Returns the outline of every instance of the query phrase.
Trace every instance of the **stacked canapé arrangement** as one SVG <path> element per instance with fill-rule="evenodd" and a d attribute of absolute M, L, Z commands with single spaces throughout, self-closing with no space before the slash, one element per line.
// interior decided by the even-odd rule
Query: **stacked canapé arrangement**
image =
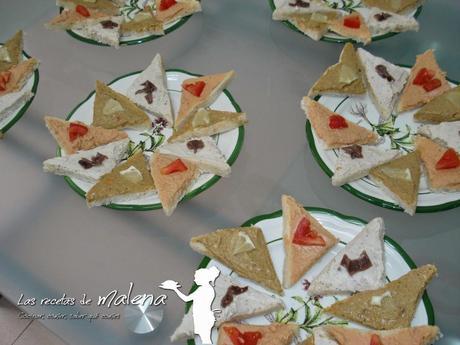
<path fill-rule="evenodd" d="M 34 58 L 27 58 L 23 53 L 23 34 L 20 30 L 0 47 L 0 136 L 6 127 L 8 127 L 14 120 L 18 113 L 34 96 L 34 90 L 38 81 L 38 77 L 33 75 L 37 69 L 39 64 L 38 60 Z"/>
<path fill-rule="evenodd" d="M 192 238 L 190 242 L 192 249 L 210 258 L 203 262 L 220 267 L 221 273 L 215 283 L 216 296 L 211 309 L 220 311 L 216 315 L 217 332 L 213 335 L 219 345 L 247 345 L 290 344 L 295 339 L 295 344 L 304 339 L 308 344 L 345 344 L 380 345 L 402 344 L 423 345 L 432 343 L 440 336 L 438 327 L 434 326 L 429 303 L 421 299 L 427 285 L 437 272 L 436 267 L 429 264 L 418 268 L 408 263 L 407 255 L 400 249 L 395 251 L 394 242 L 385 236 L 385 226 L 382 218 L 376 218 L 367 223 L 328 210 L 302 207 L 292 196 L 282 195 L 282 211 L 249 221 L 242 227 L 222 229 Z M 188 311 L 172 336 L 171 341 L 194 337 L 192 313 Z M 278 278 L 278 274 L 282 274 L 282 283 Z"/>
<path fill-rule="evenodd" d="M 224 140 L 217 141 L 219 137 L 235 131 L 239 141 L 239 132 L 247 121 L 245 112 L 214 110 L 208 107 L 214 107 L 220 97 L 227 98 L 221 93 L 235 75 L 233 71 L 191 78 L 187 75 L 172 71 L 165 72 L 161 56 L 157 54 L 152 62 L 143 72 L 134 74 L 120 80 L 124 83 L 117 91 L 100 81 L 96 82 L 95 96 L 86 101 L 88 110 L 92 109 L 92 117 L 81 117 L 88 123 L 71 118 L 67 121 L 54 117 L 45 117 L 46 125 L 57 142 L 63 155 L 43 162 L 44 170 L 85 182 L 85 197 L 89 207 L 114 203 L 124 203 L 141 199 L 156 198 L 167 215 L 171 215 L 178 203 L 194 186 L 202 175 L 229 176 L 231 169 L 228 163 L 229 153 L 225 157 L 221 150 Z M 168 72 L 178 84 L 179 76 L 184 80 L 177 86 L 180 90 L 168 90 Z M 174 117 L 171 99 L 180 100 L 178 115 Z M 80 113 L 87 116 L 86 108 L 82 107 Z M 204 188 L 200 185 L 196 188 L 200 191 Z M 150 157 L 146 159 L 144 153 Z"/>
<path fill-rule="evenodd" d="M 420 12 L 422 0 L 371 0 L 357 1 L 353 0 L 347 1 L 325 0 L 270 0 L 274 10 L 272 16 L 274 20 L 286 21 L 297 30 L 315 40 L 326 39 L 338 42 L 353 40 L 367 45 L 373 40 L 383 38 L 396 33 L 407 31 L 418 31 L 419 25 L 415 17 Z"/>
<path fill-rule="evenodd" d="M 152 37 L 164 35 L 170 28 L 183 18 L 202 10 L 198 0 L 162 0 L 148 1 L 144 6 L 140 7 L 146 1 L 134 1 L 116 0 L 58 0 L 57 5 L 64 9 L 58 15 L 45 24 L 49 29 L 70 30 L 79 36 L 107 45 L 117 47 L 121 44 L 129 42 L 141 42 Z"/>
<path fill-rule="evenodd" d="M 357 195 L 367 200 L 375 196 L 387 200 L 380 205 L 396 208 L 397 204 L 412 216 L 417 208 L 417 203 L 421 204 L 421 210 L 433 211 L 443 207 L 447 208 L 458 206 L 460 198 L 460 88 L 447 80 L 446 75 L 437 64 L 433 49 L 418 55 L 412 68 L 400 67 L 361 48 L 356 49 L 350 44 L 345 44 L 339 62 L 326 70 L 300 102 L 309 120 L 309 141 L 317 159 L 327 172 L 333 170 L 332 182 L 334 186 L 352 186 Z"/>

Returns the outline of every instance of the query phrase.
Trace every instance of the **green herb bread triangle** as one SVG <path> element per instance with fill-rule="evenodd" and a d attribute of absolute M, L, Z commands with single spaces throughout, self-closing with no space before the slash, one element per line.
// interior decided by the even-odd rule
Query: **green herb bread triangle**
<path fill-rule="evenodd" d="M 460 121 L 460 85 L 447 91 L 432 100 L 426 104 L 420 109 L 415 113 L 414 117 L 415 121 L 436 123 L 456 121 Z"/>
<path fill-rule="evenodd" d="M 18 31 L 16 34 L 7 41 L 6 41 L 4 45 L 0 47 L 0 72 L 5 71 L 22 61 L 23 39 L 23 35 L 22 31 Z"/>

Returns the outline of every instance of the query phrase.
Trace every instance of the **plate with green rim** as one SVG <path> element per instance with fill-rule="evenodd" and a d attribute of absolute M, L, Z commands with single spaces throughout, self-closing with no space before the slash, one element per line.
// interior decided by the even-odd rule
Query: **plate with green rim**
<path fill-rule="evenodd" d="M 344 324 L 344 320 L 336 318 L 326 321 L 328 317 L 321 312 L 323 308 L 333 303 L 338 299 L 342 299 L 346 296 L 326 296 L 318 298 L 316 303 L 308 294 L 308 290 L 305 290 L 303 280 L 306 279 L 310 282 L 349 241 L 360 232 L 367 222 L 356 217 L 344 215 L 332 210 L 316 207 L 304 207 L 308 212 L 341 241 L 327 253 L 307 272 L 303 278 L 292 287 L 284 290 L 284 294 L 281 298 L 285 304 L 285 310 L 244 320 L 243 323 L 254 324 L 268 324 L 275 321 L 280 322 L 297 322 L 301 327 L 299 341 L 309 336 L 307 332 L 323 321 L 330 324 Z M 271 213 L 257 216 L 246 221 L 242 226 L 257 226 L 263 231 L 276 272 L 280 280 L 282 279 L 284 253 L 282 237 L 283 222 L 282 217 L 282 210 Z M 384 240 L 385 256 L 385 262 L 387 281 L 395 280 L 417 266 L 401 246 L 395 241 L 386 235 Z M 426 325 L 435 325 L 434 309 L 426 291 L 417 307 L 411 326 Z M 215 265 L 222 273 L 234 276 L 244 286 L 249 286 L 271 294 L 270 292 L 249 280 L 238 277 L 228 268 L 216 261 L 208 257 L 204 257 L 197 268 L 202 268 Z M 198 339 L 187 339 L 187 345 L 202 344 Z M 348 327 L 364 328 L 361 326 L 348 321 Z M 213 343 L 217 343 L 217 331 L 213 330 Z M 310 315 L 306 317 L 305 306 L 309 307 Z M 189 312 L 191 304 L 186 305 L 185 313 Z M 193 285 L 190 293 L 196 289 L 196 285 Z M 297 312 L 292 315 L 291 309 Z M 319 315 L 315 317 L 317 311 Z"/>
<path fill-rule="evenodd" d="M 314 99 L 331 110 L 340 114 L 349 120 L 377 133 L 381 140 L 376 146 L 383 149 L 391 149 L 398 150 L 402 153 L 413 151 L 413 138 L 418 128 L 424 124 L 413 121 L 413 115 L 418 109 L 407 111 L 397 115 L 393 114 L 387 121 L 379 123 L 379 114 L 368 94 L 355 96 L 337 96 L 328 95 L 318 96 Z M 422 173 L 418 198 L 417 213 L 437 212 L 454 208 L 460 206 L 460 192 L 434 192 L 429 189 L 426 175 Z M 378 187 L 368 176 L 341 186 L 341 187 L 355 196 L 375 205 L 394 210 L 403 211 L 401 207 Z M 315 159 L 326 174 L 331 177 L 335 168 L 338 150 L 325 150 L 322 146 L 320 141 L 312 129 L 310 121 L 306 120 L 306 135 L 308 144 Z M 451 86 L 459 85 L 457 81 L 449 79 Z M 365 112 L 359 111 L 364 107 Z M 408 66 L 401 66 L 409 70 Z"/>
<path fill-rule="evenodd" d="M 347 12 L 352 12 L 363 6 L 360 0 L 327 0 L 326 3 L 329 7 L 335 8 L 333 4 L 338 4 L 336 8 L 341 9 Z M 348 38 L 332 32 L 328 31 L 320 40 L 322 41 L 336 43 L 343 43 L 352 42 L 356 43 L 355 39 Z M 376 35 L 372 35 L 372 41 L 376 41 L 388 38 L 396 35 L 401 32 L 388 32 L 388 33 Z M 292 30 L 297 32 L 308 37 L 302 31 L 297 28 L 295 24 L 288 20 L 282 21 L 282 23 Z M 272 11 L 272 12 L 286 0 L 268 0 L 269 5 Z M 408 14 L 416 19 L 420 14 L 422 10 L 423 6 L 419 6 L 419 7 Z"/>
<path fill-rule="evenodd" d="M 172 129 L 156 124 L 154 116 L 150 116 L 153 123 L 152 129 L 148 131 L 141 131 L 129 129 L 125 130 L 131 140 L 130 149 L 131 153 L 142 146 L 144 153 L 149 156 L 172 135 Z M 244 141 L 244 126 L 214 136 L 218 147 L 226 159 L 228 164 L 232 165 L 238 157 Z M 192 73 L 179 69 L 168 69 L 166 73 L 167 77 L 167 85 L 170 95 L 175 115 L 180 105 L 181 85 L 183 80 L 201 75 Z M 106 205 L 106 207 L 118 210 L 145 211 L 162 208 L 159 198 L 155 195 L 133 201 Z M 87 97 L 70 112 L 66 119 L 70 121 L 80 121 L 87 124 L 92 124 L 93 105 L 96 91 L 92 91 Z M 213 186 L 221 177 L 210 174 L 202 174 L 181 201 L 190 199 Z M 241 112 L 241 108 L 228 90 L 224 90 L 214 103 L 210 105 L 211 109 L 226 111 Z M 116 91 L 124 94 L 130 85 L 141 71 L 137 71 L 119 77 L 107 84 Z M 66 176 L 65 179 L 69 186 L 81 196 L 84 197 L 93 184 Z M 58 146 L 57 156 L 65 155 Z"/>
<path fill-rule="evenodd" d="M 37 68 L 29 79 L 26 83 L 23 88 L 20 92 L 29 91 L 33 93 L 32 97 L 28 101 L 21 103 L 17 107 L 7 114 L 4 118 L 0 119 L 0 134 L 5 134 L 15 123 L 20 120 L 31 104 L 36 94 L 38 88 L 39 80 L 39 72 Z M 30 57 L 27 53 L 23 51 L 23 59 L 29 59 Z M 0 43 L 0 46 L 3 46 L 3 43 Z"/>
<path fill-rule="evenodd" d="M 164 35 L 144 34 L 124 36 L 120 37 L 120 46 L 127 45 L 137 45 L 160 38 L 176 30 L 186 23 L 194 14 L 191 14 L 164 25 Z M 133 18 L 135 14 L 142 10 L 145 0 L 127 0 L 122 8 L 122 15 L 129 20 Z M 108 46 L 108 45 L 89 38 L 81 30 L 66 30 L 69 35 L 80 41 L 90 44 L 101 46 Z M 155 7 L 155 1 L 147 1 Z M 63 11 L 61 7 L 59 11 Z"/>

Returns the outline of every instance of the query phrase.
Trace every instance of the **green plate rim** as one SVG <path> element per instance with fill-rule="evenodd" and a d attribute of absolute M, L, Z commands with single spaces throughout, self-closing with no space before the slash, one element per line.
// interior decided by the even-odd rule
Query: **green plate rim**
<path fill-rule="evenodd" d="M 16 124 L 23 116 L 28 109 L 35 97 L 38 89 L 39 79 L 39 72 L 38 67 L 36 68 L 34 72 L 34 82 L 31 90 L 33 93 L 32 97 L 22 106 L 16 114 L 5 126 L 0 129 L 0 134 L 4 134 Z M 30 54 L 29 56 L 23 49 L 23 55 L 27 58 L 31 58 Z M 0 43 L 2 47 L 5 43 Z"/>
<path fill-rule="evenodd" d="M 127 41 L 120 42 L 119 46 L 125 46 L 136 45 L 140 44 L 160 38 L 176 30 L 186 23 L 194 14 L 189 15 L 181 18 L 177 23 L 170 27 L 164 30 L 164 35 L 151 35 L 138 39 L 134 39 Z M 80 35 L 72 30 L 66 30 L 67 34 L 80 41 L 90 44 L 99 46 L 110 47 L 110 45 L 102 43 L 86 37 Z M 62 7 L 58 10 L 61 12 L 63 8 Z"/>
<path fill-rule="evenodd" d="M 309 206 L 304 206 L 304 209 L 310 212 L 322 213 L 334 216 L 346 222 L 358 225 L 364 225 L 368 223 L 362 219 L 354 216 L 345 215 L 339 212 L 325 208 Z M 405 250 L 394 240 L 386 235 L 385 234 L 384 240 L 388 245 L 398 252 L 410 269 L 414 269 L 418 267 L 413 260 Z M 243 223 L 241 227 L 252 226 L 264 220 L 282 217 L 282 210 L 278 210 L 271 213 L 259 215 L 251 218 Z M 426 311 L 428 319 L 428 325 L 435 325 L 435 315 L 433 306 L 425 288 L 422 298 Z M 208 256 L 204 256 L 197 268 L 198 269 L 206 267 L 211 260 Z M 188 312 L 193 302 L 187 302 L 185 309 L 185 314 Z M 187 340 L 187 345 L 195 345 L 194 337 Z M 194 282 L 190 290 L 189 294 L 196 290 L 197 286 Z"/>
<path fill-rule="evenodd" d="M 104 205 L 104 207 L 124 211 L 145 211 L 161 209 L 162 207 L 161 203 L 154 203 L 156 204 L 140 205 L 128 205 L 114 204 Z M 244 126 L 240 126 L 238 129 L 238 137 L 236 145 L 232 153 L 226 162 L 231 166 L 235 162 L 242 148 L 244 140 L 245 134 Z M 188 200 L 194 197 L 208 189 L 222 178 L 220 176 L 214 175 L 211 179 L 201 186 L 188 193 L 181 199 L 180 203 L 186 200 Z M 82 197 L 85 198 L 86 193 L 73 182 L 71 178 L 64 176 L 64 179 L 73 190 Z M 241 108 L 232 95 L 226 88 L 222 91 L 227 97 L 237 112 L 241 112 Z M 96 91 L 92 91 L 86 98 L 74 107 L 70 113 L 66 116 L 66 120 L 70 120 L 73 115 L 81 105 L 87 101 Z M 198 77 L 203 75 L 200 74 L 192 73 L 182 69 L 166 69 L 166 72 L 178 72 L 188 74 L 188 75 Z M 141 73 L 142 70 L 123 75 L 115 78 L 106 85 L 110 85 L 121 79 L 128 77 L 132 75 Z M 57 156 L 61 156 L 61 150 L 59 146 L 57 148 Z"/>
<path fill-rule="evenodd" d="M 351 42 L 349 43 L 363 44 L 353 39 L 349 38 L 340 38 L 324 37 L 324 36 L 319 40 L 321 41 L 333 43 L 346 43 Z M 388 38 L 397 35 L 402 32 L 389 32 L 384 34 L 372 37 L 371 41 L 373 42 Z M 292 30 L 298 32 L 304 36 L 308 37 L 293 24 L 287 20 L 281 22 Z M 419 16 L 422 11 L 423 5 L 420 5 L 415 12 L 413 17 L 416 18 Z M 276 7 L 273 0 L 267 0 L 272 12 L 276 9 Z"/>
<path fill-rule="evenodd" d="M 340 187 L 357 197 L 374 205 L 393 210 L 403 212 L 404 210 L 397 204 L 380 199 L 362 192 L 356 189 L 349 184 L 345 184 Z M 318 164 L 328 177 L 332 177 L 333 173 L 321 158 L 317 150 L 314 140 L 311 125 L 307 118 L 305 128 L 308 145 L 313 156 Z M 437 205 L 427 206 L 416 206 L 416 213 L 430 213 L 444 211 L 459 207 L 460 205 L 460 199 Z M 445 78 L 450 82 L 459 85 L 460 82 L 450 78 Z M 396 64 L 402 67 L 411 68 L 412 66 L 401 64 Z M 322 97 L 317 95 L 313 100 L 317 101 Z"/>

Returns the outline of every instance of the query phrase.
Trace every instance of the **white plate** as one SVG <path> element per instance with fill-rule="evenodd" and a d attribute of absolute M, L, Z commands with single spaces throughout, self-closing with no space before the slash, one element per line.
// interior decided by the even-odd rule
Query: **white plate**
<path fill-rule="evenodd" d="M 352 110 L 356 110 L 357 105 L 362 104 L 367 110 L 367 118 L 374 126 L 379 124 L 379 114 L 368 94 L 357 96 L 334 96 L 324 95 L 319 98 L 318 102 L 324 105 L 329 109 L 342 115 L 348 120 L 358 124 L 368 129 L 372 130 L 371 125 L 364 119 L 359 116 L 353 114 Z M 388 120 L 388 130 L 396 129 L 400 131 L 392 135 L 387 135 L 381 136 L 382 141 L 376 146 L 383 149 L 397 149 L 404 153 L 404 152 L 413 150 L 412 138 L 422 124 L 414 121 L 413 116 L 417 109 L 400 114 Z M 460 192 L 431 192 L 428 187 L 427 177 L 424 173 L 421 178 L 418 199 L 417 212 L 434 212 L 451 208 L 456 207 L 460 205 Z M 355 195 L 363 199 L 380 206 L 388 208 L 401 210 L 401 208 L 367 177 L 350 183 L 342 187 Z M 311 130 L 311 127 L 307 123 L 307 130 L 308 138 L 312 152 L 322 168 L 330 175 L 334 172 L 338 153 L 337 150 L 325 150 L 315 132 Z M 406 139 L 402 140 L 399 139 L 409 133 L 409 135 Z M 394 124 L 390 120 L 394 118 Z M 382 123 L 379 128 L 382 129 Z M 313 140 L 310 140 L 312 135 Z M 451 83 L 452 86 L 456 85 Z"/>
<path fill-rule="evenodd" d="M 230 165 L 236 160 L 242 145 L 244 134 L 244 128 L 240 127 L 224 133 L 215 136 L 218 147 L 225 157 Z M 174 112 L 176 115 L 180 104 L 181 90 L 181 85 L 184 80 L 196 76 L 193 74 L 179 70 L 169 70 L 166 72 L 167 78 L 167 85 L 170 95 Z M 92 124 L 93 108 L 95 96 L 94 91 L 87 98 L 73 110 L 67 119 L 73 121 L 80 121 L 87 124 Z M 157 195 L 149 197 L 140 198 L 135 201 L 124 202 L 107 206 L 116 209 L 148 210 L 161 208 L 161 204 Z M 202 174 L 183 199 L 188 199 L 211 187 L 220 177 L 210 174 Z M 237 112 L 241 110 L 238 105 L 227 90 L 224 91 L 209 108 L 217 110 Z M 114 90 L 124 94 L 140 72 L 136 72 L 125 76 L 119 77 L 109 84 Z M 92 184 L 77 179 L 65 178 L 73 189 L 83 196 L 91 188 Z M 125 130 L 131 140 L 136 144 L 147 139 L 140 133 L 145 133 L 149 131 Z M 172 134 L 172 129 L 167 128 L 162 131 L 165 142 Z M 150 115 L 153 122 L 155 117 Z M 150 152 L 145 153 L 150 156 Z"/>
<path fill-rule="evenodd" d="M 309 300 L 308 292 L 303 288 L 302 280 L 306 279 L 311 282 L 342 248 L 362 230 L 365 222 L 357 218 L 342 215 L 331 210 L 306 207 L 309 211 L 324 227 L 330 231 L 341 241 L 334 247 L 313 266 L 301 280 L 292 287 L 284 290 L 283 300 L 286 307 L 284 311 L 279 314 L 278 319 L 292 308 L 298 311 L 297 320 L 291 322 L 303 323 L 305 318 L 305 310 L 302 303 L 294 299 L 299 297 L 304 300 Z M 255 217 L 242 225 L 247 226 L 256 226 L 262 228 L 276 272 L 280 280 L 282 279 L 283 264 L 285 255 L 282 240 L 282 217 L 281 210 L 271 214 Z M 385 238 L 385 263 L 387 279 L 391 281 L 400 277 L 415 267 L 414 263 L 399 245 L 390 238 Z M 417 307 L 411 326 L 434 324 L 434 314 L 431 303 L 426 293 Z M 243 321 L 248 324 L 265 325 L 276 319 L 276 312 L 268 315 L 250 318 Z M 323 308 L 334 303 L 336 298 L 340 300 L 345 296 L 328 296 L 318 299 Z M 205 266 L 215 266 L 225 274 L 231 274 L 231 270 L 213 259 Z M 242 285 L 247 285 L 271 294 L 272 293 L 247 279 L 238 278 Z M 302 340 L 308 336 L 307 331 L 301 329 L 299 337 Z M 212 336 L 213 344 L 217 344 L 217 332 L 214 328 Z M 315 324 L 324 320 L 331 315 L 321 315 Z M 349 322 L 347 326 L 361 328 L 365 327 Z M 311 304 L 310 312 L 314 313 L 316 309 Z M 196 337 L 196 344 L 201 344 L 200 340 Z M 344 321 L 334 317 L 333 321 Z"/>
<path fill-rule="evenodd" d="M 38 67 L 26 83 L 21 91 L 32 91 L 34 94 L 30 100 L 20 103 L 18 107 L 5 117 L 0 120 L 0 133 L 4 133 L 14 125 L 24 114 L 30 105 L 35 96 L 37 90 L 39 78 Z M 25 60 L 31 57 L 23 52 L 23 60 Z M 0 46 L 4 46 L 1 43 Z"/>
<path fill-rule="evenodd" d="M 333 4 L 337 4 L 337 9 L 341 9 L 348 12 L 364 7 L 361 2 L 361 0 L 324 0 L 330 7 Z M 337 43 L 342 43 L 354 41 L 354 40 L 340 35 L 330 31 L 328 31 L 320 40 Z M 399 33 L 390 32 L 385 34 L 373 35 L 372 40 L 374 41 L 390 37 Z M 277 8 L 283 4 L 287 0 L 268 0 L 270 5 L 273 10 Z M 422 5 L 415 10 L 405 15 L 410 16 L 417 18 L 416 17 L 421 13 Z M 305 34 L 300 30 L 299 30 L 293 22 L 289 21 L 284 21 L 290 28 L 303 34 Z"/>

